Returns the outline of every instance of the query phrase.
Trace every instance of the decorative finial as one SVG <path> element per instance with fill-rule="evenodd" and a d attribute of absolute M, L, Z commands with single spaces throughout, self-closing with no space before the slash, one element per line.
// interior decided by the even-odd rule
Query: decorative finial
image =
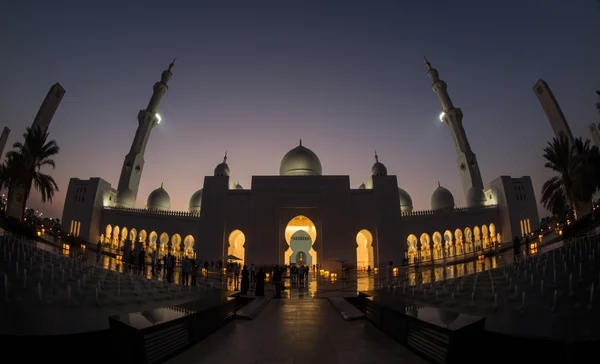
<path fill-rule="evenodd" d="M 299 146 L 302 146 L 302 139 L 300 138 L 299 142 Z"/>
<path fill-rule="evenodd" d="M 438 180 L 438 188 L 442 187 L 441 186 L 440 182 Z"/>
<path fill-rule="evenodd" d="M 223 163 L 226 163 L 227 159 L 227 150 L 226 150 L 223 161 Z"/>
<path fill-rule="evenodd" d="M 430 63 L 424 55 L 424 58 L 425 64 L 429 71 L 430 68 L 431 70 L 431 65 Z"/>
<path fill-rule="evenodd" d="M 168 70 L 170 71 L 174 66 L 175 62 L 177 58 L 178 57 L 175 57 L 171 64 L 169 66 Z"/>
<path fill-rule="evenodd" d="M 161 182 L 161 187 L 159 188 L 163 189 L 163 184 L 165 183 Z"/>
<path fill-rule="evenodd" d="M 375 157 L 376 163 L 380 162 L 378 160 L 378 156 L 376 150 L 375 151 Z"/>

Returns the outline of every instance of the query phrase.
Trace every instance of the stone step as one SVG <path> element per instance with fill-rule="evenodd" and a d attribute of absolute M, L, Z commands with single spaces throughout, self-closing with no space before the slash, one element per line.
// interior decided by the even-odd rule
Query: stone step
<path fill-rule="evenodd" d="M 360 319 L 364 318 L 364 313 L 359 310 L 345 299 L 342 297 L 328 297 L 327 300 L 336 308 L 343 318 L 347 321 Z"/>
<path fill-rule="evenodd" d="M 260 298 L 255 298 L 249 303 L 240 309 L 236 313 L 236 319 L 252 320 L 257 317 L 260 312 L 269 302 L 271 298 L 269 297 L 258 297 Z"/>

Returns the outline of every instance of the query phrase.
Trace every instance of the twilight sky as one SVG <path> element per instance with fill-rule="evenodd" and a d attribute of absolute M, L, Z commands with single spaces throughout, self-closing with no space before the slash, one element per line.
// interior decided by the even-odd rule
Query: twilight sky
<path fill-rule="evenodd" d="M 145 207 L 147 195 L 164 181 L 174 210 L 187 210 L 189 199 L 227 152 L 233 179 L 248 189 L 252 175 L 277 175 L 282 156 L 297 144 L 299 138 L 320 157 L 325 175 L 349 175 L 353 189 L 368 178 L 375 148 L 390 174 L 397 175 L 399 185 L 411 194 L 416 209 L 428 209 L 437 181 L 452 191 L 458 206 L 465 206 L 453 142 L 447 127 L 438 120 L 441 109 L 422 61 L 425 54 L 447 83 L 451 99 L 464 113 L 463 125 L 479 162 L 485 185 L 500 175 L 532 175 L 538 201 L 543 182 L 552 175 L 543 168 L 542 147 L 554 136 L 531 87 L 541 77 L 549 83 L 576 136 L 588 136 L 586 125 L 600 119 L 594 105 L 600 85 L 600 2 L 592 0 L 424 1 L 130 1 L 43 1 L 19 0 L 4 6 L 0 19 L 1 58 L 0 106 L 3 124 L 12 129 L 9 145 L 21 138 L 26 126 L 30 125 L 51 84 L 59 81 L 67 91 L 48 131 L 62 148 L 53 174 L 60 188 L 52 205 L 42 205 L 36 194 L 27 205 L 41 209 L 47 215 L 61 217 L 69 177 L 103 177 L 116 188 L 123 160 L 130 147 L 137 125 L 137 111 L 146 107 L 155 82 L 174 57 L 178 57 L 168 91 L 159 110 L 163 120 L 150 137 L 137 207 Z M 548 214 L 540 206 L 540 216 Z"/>

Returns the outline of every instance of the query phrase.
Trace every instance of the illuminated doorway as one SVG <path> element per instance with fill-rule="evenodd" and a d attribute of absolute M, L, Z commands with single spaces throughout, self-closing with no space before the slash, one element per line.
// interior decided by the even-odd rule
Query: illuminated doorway
<path fill-rule="evenodd" d="M 299 251 L 296 255 L 296 264 L 299 266 L 303 266 L 310 265 L 309 261 L 307 261 L 307 256 L 305 252 L 301 251 Z"/>
<path fill-rule="evenodd" d="M 245 255 L 245 237 L 244 233 L 240 230 L 235 230 L 230 233 L 228 241 L 229 243 L 227 251 L 228 256 L 234 256 L 240 260 L 235 260 L 242 266 L 244 265 Z"/>
<path fill-rule="evenodd" d="M 374 268 L 374 259 L 373 238 L 372 234 L 368 230 L 364 229 L 359 231 L 356 237 L 357 249 L 356 247 L 357 257 L 357 269 L 361 270 L 365 270 L 369 267 Z"/>
<path fill-rule="evenodd" d="M 299 230 L 293 234 L 290 240 L 290 248 L 292 251 L 289 262 L 286 262 L 286 264 L 295 265 L 299 266 L 304 265 L 312 266 L 313 262 L 312 257 L 306 253 L 312 249 L 313 242 L 311 236 L 307 232 L 303 230 Z"/>
<path fill-rule="evenodd" d="M 285 230 L 285 240 L 288 245 L 287 249 L 284 253 L 284 263 L 289 264 L 293 259 L 296 260 L 296 254 L 301 250 L 307 253 L 307 262 L 310 262 L 309 265 L 314 265 L 318 264 L 317 253 L 314 248 L 317 237 L 317 233 L 315 225 L 307 216 L 299 215 L 289 221 Z M 292 238 L 297 236 L 298 237 L 304 236 L 305 238 L 307 235 L 309 239 L 301 240 L 305 242 L 308 241 L 311 243 L 305 248 L 298 248 L 294 253 L 294 249 L 292 246 Z M 304 233 L 306 235 L 296 235 L 296 234 Z"/>

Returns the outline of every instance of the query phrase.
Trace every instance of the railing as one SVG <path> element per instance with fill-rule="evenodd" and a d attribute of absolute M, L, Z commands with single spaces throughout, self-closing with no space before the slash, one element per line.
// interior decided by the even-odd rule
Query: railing
<path fill-rule="evenodd" d="M 121 211 L 129 213 L 137 213 L 153 215 L 170 216 L 181 217 L 185 217 L 200 218 L 200 212 L 175 211 L 152 210 L 134 208 L 116 207 L 112 207 L 106 206 L 102 209 L 106 210 L 110 210 Z"/>
<path fill-rule="evenodd" d="M 417 216 L 438 215 L 451 213 L 464 212 L 476 212 L 489 210 L 498 208 L 498 205 L 487 205 L 489 206 L 465 207 L 455 207 L 443 209 L 435 210 L 422 210 L 407 212 L 409 211 L 402 211 L 402 217 Z"/>

